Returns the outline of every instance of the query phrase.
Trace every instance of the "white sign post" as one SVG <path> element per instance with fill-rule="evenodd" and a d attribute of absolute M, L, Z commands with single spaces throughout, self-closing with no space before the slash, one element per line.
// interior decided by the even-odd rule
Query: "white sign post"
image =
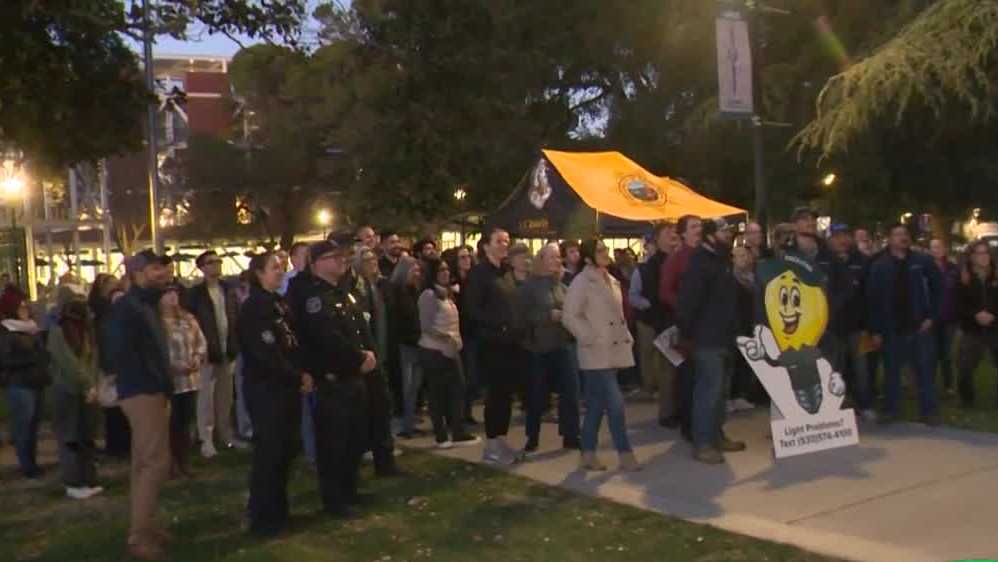
<path fill-rule="evenodd" d="M 734 10 L 723 10 L 716 21 L 717 57 L 719 93 L 719 108 L 722 115 L 737 117 L 751 116 L 754 112 L 753 95 L 753 75 L 752 56 L 748 25 L 741 12 Z"/>

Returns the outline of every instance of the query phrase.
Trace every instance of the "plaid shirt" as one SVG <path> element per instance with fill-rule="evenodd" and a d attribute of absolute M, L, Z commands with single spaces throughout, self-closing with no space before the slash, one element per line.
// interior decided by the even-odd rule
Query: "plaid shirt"
<path fill-rule="evenodd" d="M 207 355 L 207 341 L 194 316 L 182 310 L 178 317 L 163 319 L 169 350 L 174 386 L 174 393 L 179 394 L 196 391 L 199 385 L 200 371 L 199 366 L 203 364 Z M 199 368 L 190 369 L 188 365 L 194 365 Z"/>

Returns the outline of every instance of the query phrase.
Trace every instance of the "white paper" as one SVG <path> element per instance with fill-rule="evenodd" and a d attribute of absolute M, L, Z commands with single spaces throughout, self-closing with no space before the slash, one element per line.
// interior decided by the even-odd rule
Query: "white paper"
<path fill-rule="evenodd" d="M 679 340 L 679 332 L 678 327 L 674 326 L 665 330 L 655 338 L 654 343 L 655 347 L 676 367 L 680 366 L 685 360 L 684 356 L 676 347 Z"/>

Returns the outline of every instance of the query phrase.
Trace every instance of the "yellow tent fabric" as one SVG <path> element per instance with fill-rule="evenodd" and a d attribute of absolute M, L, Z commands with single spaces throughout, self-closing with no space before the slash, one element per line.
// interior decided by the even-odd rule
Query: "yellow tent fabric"
<path fill-rule="evenodd" d="M 544 154 L 565 180 L 578 194 L 586 204 L 600 213 L 635 221 L 653 221 L 676 220 L 683 215 L 692 214 L 707 218 L 746 214 L 744 210 L 715 201 L 701 195 L 679 182 L 666 177 L 655 176 L 618 152 L 585 153 L 544 150 Z"/>

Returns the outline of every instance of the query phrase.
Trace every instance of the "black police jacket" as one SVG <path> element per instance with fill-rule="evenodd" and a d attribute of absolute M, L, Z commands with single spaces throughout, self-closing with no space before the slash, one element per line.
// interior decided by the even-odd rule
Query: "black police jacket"
<path fill-rule="evenodd" d="M 346 377 L 360 375 L 365 356 L 362 351 L 375 351 L 375 346 L 361 308 L 356 297 L 347 287 L 335 286 L 315 276 L 310 276 L 307 282 L 300 287 L 297 300 L 298 332 L 302 347 L 304 364 L 320 386 L 339 377 Z"/>
<path fill-rule="evenodd" d="M 290 323 L 290 310 L 281 296 L 258 287 L 253 287 L 248 298 L 240 308 L 237 320 L 237 332 L 244 363 L 244 376 L 249 383 L 274 383 L 297 387 L 301 384 L 300 373 L 302 373 L 299 343 Z"/>

